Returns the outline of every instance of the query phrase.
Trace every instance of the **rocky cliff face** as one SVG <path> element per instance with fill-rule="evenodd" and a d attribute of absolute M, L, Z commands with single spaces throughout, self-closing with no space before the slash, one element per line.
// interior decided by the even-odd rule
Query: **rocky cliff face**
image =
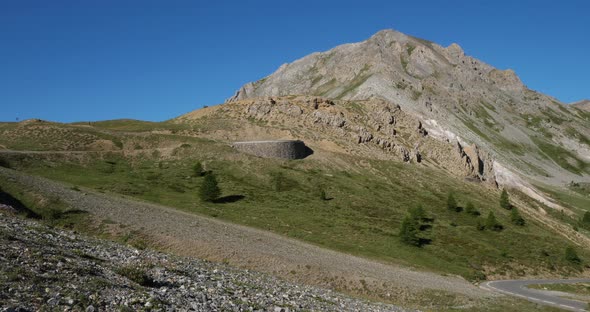
<path fill-rule="evenodd" d="M 248 99 L 294 95 L 312 95 L 334 100 L 358 101 L 379 99 L 381 104 L 371 117 L 376 121 L 382 118 L 384 130 L 390 127 L 388 113 L 398 107 L 422 122 L 421 128 L 440 140 L 459 145 L 457 149 L 464 157 L 467 167 L 478 173 L 495 159 L 511 170 L 534 179 L 553 184 L 561 184 L 571 181 L 590 180 L 590 119 L 583 109 L 568 106 L 553 98 L 528 89 L 512 70 L 499 70 L 466 54 L 456 43 L 446 47 L 391 30 L 383 30 L 363 42 L 342 45 L 326 52 L 314 53 L 288 64 L 282 65 L 276 72 L 261 80 L 244 85 L 226 102 L 230 103 Z M 389 145 L 387 139 L 378 138 L 371 132 L 358 129 L 358 141 L 362 143 L 380 140 L 378 144 Z M 339 125 L 343 123 L 340 116 L 322 116 L 317 113 L 314 118 Z M 473 144 L 476 148 L 464 148 Z"/>

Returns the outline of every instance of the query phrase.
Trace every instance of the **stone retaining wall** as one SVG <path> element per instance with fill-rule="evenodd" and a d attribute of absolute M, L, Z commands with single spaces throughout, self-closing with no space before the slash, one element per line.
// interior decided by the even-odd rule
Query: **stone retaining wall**
<path fill-rule="evenodd" d="M 274 140 L 270 141 L 256 141 L 234 142 L 231 146 L 239 151 L 261 157 L 268 158 L 297 159 L 302 159 L 313 153 L 311 149 L 305 145 L 303 141 L 297 140 Z"/>

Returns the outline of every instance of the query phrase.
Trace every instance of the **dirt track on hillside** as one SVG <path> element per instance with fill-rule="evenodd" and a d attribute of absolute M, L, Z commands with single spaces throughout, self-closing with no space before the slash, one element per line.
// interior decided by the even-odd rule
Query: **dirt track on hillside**
<path fill-rule="evenodd" d="M 381 263 L 329 250 L 260 230 L 224 222 L 214 219 L 184 212 L 171 208 L 112 195 L 103 194 L 86 190 L 81 191 L 73 190 L 63 184 L 42 178 L 30 176 L 16 171 L 0 167 L 0 178 L 12 180 L 38 193 L 56 196 L 74 208 L 86 211 L 102 219 L 112 220 L 125 226 L 127 230 L 136 230 L 146 235 L 161 248 L 172 253 L 202 258 L 215 261 L 223 261 L 239 267 L 276 274 L 289 279 L 332 288 L 362 295 L 390 300 L 399 303 L 416 303 L 417 297 L 429 298 L 434 293 L 449 293 L 456 296 L 459 304 L 465 300 L 480 299 L 491 295 L 459 277 L 438 275 L 433 273 L 416 271 L 403 267 Z"/>

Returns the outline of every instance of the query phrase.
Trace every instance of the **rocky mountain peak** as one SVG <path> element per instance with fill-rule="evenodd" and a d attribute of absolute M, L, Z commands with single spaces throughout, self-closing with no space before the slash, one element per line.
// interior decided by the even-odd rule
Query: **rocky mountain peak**
<path fill-rule="evenodd" d="M 582 125 L 587 121 L 586 116 L 565 106 L 553 98 L 528 89 L 513 70 L 501 70 L 465 54 L 460 46 L 454 43 L 445 48 L 435 43 L 389 29 L 380 31 L 365 41 L 338 46 L 328 51 L 314 53 L 282 66 L 274 73 L 260 80 L 243 85 L 227 102 L 233 102 L 248 99 L 296 95 L 317 96 L 335 100 L 362 101 L 380 99 L 387 105 L 400 107 L 430 127 L 429 132 L 442 134 L 439 139 L 452 141 L 457 139 L 470 145 L 474 144 L 508 168 L 538 177 L 545 182 L 562 183 L 580 179 L 589 179 L 590 165 L 585 165 L 585 159 L 590 159 L 584 138 L 590 137 L 589 127 Z M 546 146 L 555 145 L 571 150 L 571 154 L 556 155 Z M 573 122 L 568 127 L 565 120 Z M 573 138 L 567 132 L 576 134 Z"/>

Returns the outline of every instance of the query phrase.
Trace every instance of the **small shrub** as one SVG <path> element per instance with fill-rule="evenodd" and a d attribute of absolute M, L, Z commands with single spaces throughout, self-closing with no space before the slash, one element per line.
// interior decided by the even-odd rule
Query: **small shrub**
<path fill-rule="evenodd" d="M 573 264 L 577 264 L 577 265 L 581 264 L 581 260 L 577 254 L 577 253 L 573 247 L 569 246 L 565 249 L 565 260 Z"/>
<path fill-rule="evenodd" d="M 510 204 L 509 196 L 506 190 L 504 189 L 503 188 L 500 198 L 500 206 L 505 209 L 511 209 L 512 207 L 511 202 Z"/>
<path fill-rule="evenodd" d="M 326 192 L 322 187 L 319 191 L 319 197 L 320 199 L 326 201 L 324 200 L 328 200 L 328 198 L 326 194 Z"/>
<path fill-rule="evenodd" d="M 581 219 L 579 223 L 580 227 L 587 229 L 590 229 L 590 212 L 588 211 L 586 211 Z"/>
<path fill-rule="evenodd" d="M 127 265 L 129 266 L 124 266 L 116 269 L 115 272 L 120 275 L 142 286 L 149 287 L 155 283 L 153 281 L 144 270 L 135 266 Z"/>
<path fill-rule="evenodd" d="M 271 175 L 270 179 L 272 189 L 278 192 L 281 192 L 290 190 L 296 188 L 298 185 L 297 181 L 288 178 L 281 172 L 272 172 Z"/>
<path fill-rule="evenodd" d="M 447 199 L 447 209 L 451 211 L 458 212 L 460 211 L 456 201 L 452 193 L 449 193 Z"/>

